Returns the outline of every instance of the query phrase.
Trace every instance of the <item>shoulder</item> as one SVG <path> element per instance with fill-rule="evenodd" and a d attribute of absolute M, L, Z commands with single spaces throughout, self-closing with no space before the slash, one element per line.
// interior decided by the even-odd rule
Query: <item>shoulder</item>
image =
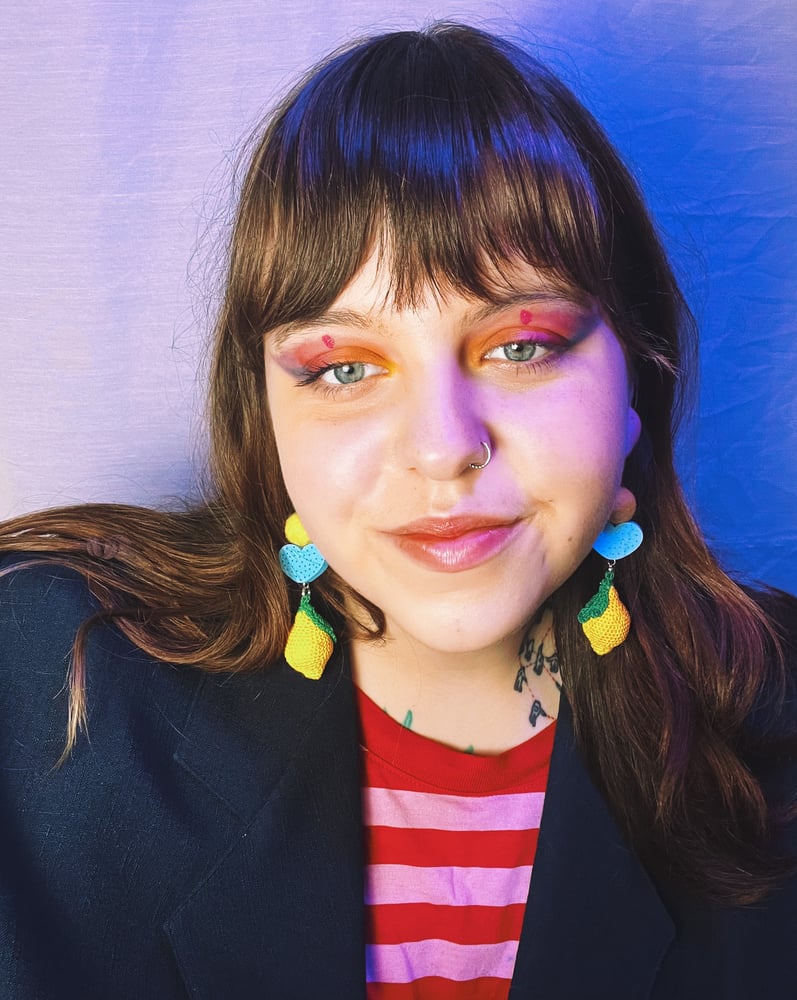
<path fill-rule="evenodd" d="M 20 675 L 19 667 L 52 665 L 62 677 L 68 664 L 77 629 L 100 610 L 99 604 L 91 593 L 86 580 L 81 574 L 36 556 L 0 557 L 0 677 L 3 684 L 13 684 Z M 119 633 L 104 626 L 97 635 L 107 642 Z"/>
<path fill-rule="evenodd" d="M 72 645 L 79 625 L 97 610 L 84 582 L 77 574 L 21 556 L 0 559 L 0 704 L 2 733 L 0 739 L 6 761 L 15 759 L 16 753 L 29 745 L 43 755 L 55 751 L 53 739 L 56 730 L 60 737 L 60 747 L 54 758 L 60 755 L 66 737 L 67 699 L 65 692 Z"/>
<path fill-rule="evenodd" d="M 51 769 L 65 747 L 69 702 L 68 683 L 73 647 L 78 628 L 101 609 L 82 575 L 58 565 L 16 555 L 0 558 L 0 748 L 5 762 L 24 762 L 23 773 Z M 86 654 L 86 682 L 90 739 L 104 731 L 113 736 L 110 746 L 121 746 L 135 724 L 146 729 L 157 723 L 157 717 L 165 712 L 177 725 L 187 712 L 194 690 L 201 681 L 201 673 L 157 661 L 132 645 L 115 627 L 102 623 L 90 631 Z"/>
<path fill-rule="evenodd" d="M 255 671 L 214 673 L 204 669 L 161 661 L 140 650 L 114 626 L 101 621 L 89 631 L 85 660 L 87 728 L 62 766 L 56 766 L 65 748 L 69 708 L 69 670 L 77 629 L 100 609 L 83 576 L 64 567 L 0 557 L 0 795 L 34 825 L 37 817 L 71 814 L 71 804 L 98 822 L 110 812 L 139 816 L 173 809 L 178 788 L 185 804 L 200 785 L 240 816 L 250 815 L 263 788 L 277 783 L 284 767 L 308 732 L 347 727 L 349 696 L 340 656 L 321 682 L 311 684 L 282 662 Z"/>
<path fill-rule="evenodd" d="M 157 660 L 134 645 L 116 626 L 101 621 L 89 631 L 86 652 L 87 728 L 64 770 L 78 775 L 90 760 L 91 781 L 100 771 L 117 776 L 132 769 L 168 767 L 172 754 L 203 758 L 203 764 L 190 765 L 197 772 L 230 754 L 239 756 L 237 770 L 249 772 L 241 763 L 252 758 L 262 770 L 262 755 L 281 761 L 283 737 L 290 745 L 312 725 L 316 713 L 327 713 L 350 683 L 340 655 L 334 659 L 321 682 L 310 684 L 282 661 L 251 672 L 219 672 Z M 0 558 L 0 760 L 9 764 L 4 777 L 11 782 L 24 775 L 49 773 L 63 752 L 67 735 L 69 671 L 77 629 L 101 609 L 83 576 L 61 566 L 16 556 Z M 228 774 L 214 783 L 231 789 L 236 783 Z"/>
<path fill-rule="evenodd" d="M 103 983 L 102 995 L 173 995 L 174 961 L 164 950 L 164 924 L 241 835 L 242 820 L 253 816 L 285 769 L 272 743 L 261 748 L 246 736 L 262 732 L 255 712 L 269 700 L 257 696 L 268 677 L 215 677 L 195 667 L 181 667 L 154 659 L 135 647 L 116 627 L 101 623 L 91 630 L 85 658 L 88 725 L 69 757 L 58 767 L 67 736 L 69 662 L 77 628 L 100 609 L 82 575 L 45 563 L 29 566 L 16 558 L 0 560 L 0 798 L 5 806 L 0 841 L 0 993 L 16 997 L 57 996 L 63 979 L 95 996 L 88 983 Z M 108 941 L 108 948 L 74 949 L 74 941 Z"/>
<path fill-rule="evenodd" d="M 98 605 L 91 595 L 84 579 L 78 574 L 62 567 L 44 562 L 38 557 L 15 556 L 0 558 L 0 658 L 4 679 L 11 663 L 18 658 L 35 657 L 39 652 L 47 650 L 52 658 L 69 648 L 79 625 L 98 610 Z"/>

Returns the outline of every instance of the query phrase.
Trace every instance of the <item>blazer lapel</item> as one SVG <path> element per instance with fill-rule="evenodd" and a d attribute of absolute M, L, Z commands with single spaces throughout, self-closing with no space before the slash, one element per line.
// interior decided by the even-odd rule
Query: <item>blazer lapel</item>
<path fill-rule="evenodd" d="M 365 992 L 361 811 L 356 713 L 352 686 L 340 651 L 318 682 L 308 681 L 282 663 L 267 677 L 230 677 L 220 684 L 215 681 L 192 716 L 193 724 L 179 757 L 180 763 L 207 786 L 217 799 L 241 818 L 240 830 L 189 897 L 172 914 L 164 925 L 190 998 L 212 1000 L 222 996 L 282 1000 L 338 995 L 355 1000 Z"/>
<path fill-rule="evenodd" d="M 562 698 L 536 857 L 510 997 L 517 998 L 543 995 L 549 1000 L 627 1000 L 644 1000 L 650 993 L 661 961 L 674 936 L 673 923 L 646 872 L 631 851 L 586 771 L 575 743 L 570 707 Z"/>

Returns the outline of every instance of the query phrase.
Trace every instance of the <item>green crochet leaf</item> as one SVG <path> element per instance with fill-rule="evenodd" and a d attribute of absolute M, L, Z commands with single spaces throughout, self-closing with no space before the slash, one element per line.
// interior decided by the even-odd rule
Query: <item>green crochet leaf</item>
<path fill-rule="evenodd" d="M 607 610 L 609 602 L 609 594 L 614 578 L 614 570 L 607 570 L 606 574 L 599 585 L 597 592 L 587 603 L 578 614 L 578 621 L 582 624 L 592 619 L 599 618 Z"/>
<path fill-rule="evenodd" d="M 337 641 L 336 636 L 330 624 L 311 606 L 309 594 L 303 594 L 300 600 L 299 610 L 305 613 L 319 629 L 326 633 L 335 643 Z"/>

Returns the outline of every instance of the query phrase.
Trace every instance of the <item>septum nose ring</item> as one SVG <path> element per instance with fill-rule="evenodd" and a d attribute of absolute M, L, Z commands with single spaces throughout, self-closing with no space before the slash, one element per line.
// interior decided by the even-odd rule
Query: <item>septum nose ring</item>
<path fill-rule="evenodd" d="M 491 460 L 492 452 L 489 442 L 483 441 L 479 442 L 485 451 L 485 457 L 483 463 L 469 463 L 469 468 L 475 470 L 484 470 Z"/>

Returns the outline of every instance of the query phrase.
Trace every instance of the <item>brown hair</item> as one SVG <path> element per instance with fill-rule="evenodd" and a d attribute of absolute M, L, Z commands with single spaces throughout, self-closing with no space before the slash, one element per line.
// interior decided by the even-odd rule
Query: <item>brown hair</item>
<path fill-rule="evenodd" d="M 431 285 L 489 298 L 502 267 L 520 258 L 599 302 L 625 347 L 644 433 L 626 464 L 624 482 L 635 494 L 646 543 L 622 565 L 622 590 L 635 622 L 628 642 L 599 661 L 588 648 L 575 618 L 605 568 L 591 555 L 551 599 L 562 667 L 580 744 L 619 820 L 647 865 L 710 898 L 744 904 L 762 897 L 785 866 L 769 852 L 776 816 L 743 759 L 747 720 L 765 693 L 782 689 L 783 665 L 776 629 L 760 607 L 719 570 L 687 511 L 673 466 L 673 438 L 694 342 L 691 318 L 635 184 L 596 122 L 552 74 L 518 47 L 470 28 L 441 23 L 425 31 L 385 34 L 345 49 L 311 72 L 278 107 L 257 144 L 243 185 L 232 239 L 226 293 L 218 321 L 211 388 L 213 499 L 192 511 L 169 513 L 109 505 L 56 510 L 19 518 L 0 528 L 0 550 L 39 552 L 86 575 L 104 610 L 97 618 L 112 619 L 133 642 L 155 657 L 212 670 L 257 669 L 280 657 L 290 623 L 291 600 L 277 557 L 290 504 L 281 475 L 266 402 L 262 344 L 269 331 L 285 323 L 310 319 L 328 308 L 373 251 L 390 251 L 393 295 L 407 305 Z M 76 642 L 69 746 L 86 718 L 82 679 L 85 639 L 91 620 Z M 347 585 L 329 572 L 315 586 L 341 628 Z M 377 635 L 384 625 L 380 609 L 369 607 Z"/>

